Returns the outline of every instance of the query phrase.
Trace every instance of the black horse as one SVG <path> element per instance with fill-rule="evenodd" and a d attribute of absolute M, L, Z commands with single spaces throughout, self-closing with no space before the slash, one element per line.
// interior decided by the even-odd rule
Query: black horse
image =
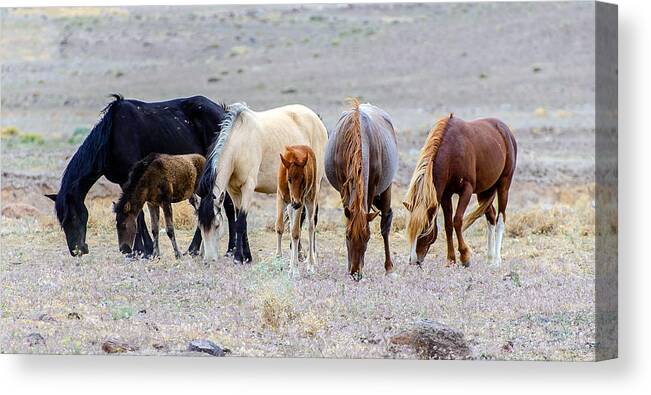
<path fill-rule="evenodd" d="M 48 197 L 55 201 L 56 214 L 65 234 L 69 252 L 74 256 L 87 254 L 86 233 L 88 214 L 84 201 L 89 189 L 103 174 L 110 181 L 123 186 L 133 165 L 151 153 L 180 154 L 197 153 L 205 156 L 210 146 L 220 133 L 220 126 L 225 114 L 225 106 L 214 102 L 202 96 L 198 96 L 151 103 L 129 99 L 113 94 L 114 100 L 103 109 L 101 119 L 74 155 L 64 171 L 59 192 Z M 153 251 L 153 244 L 146 227 L 142 211 L 137 218 L 138 231 L 133 251 L 148 257 Z M 230 197 L 226 196 L 224 207 L 229 223 L 229 236 L 228 251 L 232 252 L 235 245 L 235 218 L 234 207 Z M 201 233 L 196 231 L 188 253 L 197 254 L 201 244 Z"/>

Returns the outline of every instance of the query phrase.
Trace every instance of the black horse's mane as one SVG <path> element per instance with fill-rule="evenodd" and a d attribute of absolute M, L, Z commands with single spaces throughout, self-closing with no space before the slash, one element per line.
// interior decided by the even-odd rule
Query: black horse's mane
<path fill-rule="evenodd" d="M 161 155 L 157 153 L 151 153 L 143 159 L 137 162 L 131 169 L 129 175 L 128 180 L 123 187 L 123 190 L 114 208 L 114 212 L 121 212 L 123 207 L 132 195 L 135 192 L 141 178 L 152 162 L 158 158 Z"/>
<path fill-rule="evenodd" d="M 124 100 L 122 95 L 115 93 L 110 95 L 114 100 L 108 104 L 100 113 L 101 119 L 93 128 L 88 136 L 74 155 L 63 173 L 61 185 L 55 204 L 58 220 L 62 225 L 68 214 L 69 205 L 64 202 L 68 198 L 68 194 L 78 187 L 81 180 L 94 175 L 101 175 L 102 171 L 106 164 L 108 148 L 108 143 L 111 132 L 113 120 L 113 112 L 115 104 Z"/>

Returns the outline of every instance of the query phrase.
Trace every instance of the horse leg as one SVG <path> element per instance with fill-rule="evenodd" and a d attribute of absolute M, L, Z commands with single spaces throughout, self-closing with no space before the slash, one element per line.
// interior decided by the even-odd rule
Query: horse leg
<path fill-rule="evenodd" d="M 314 224 L 315 230 L 318 223 L 318 215 L 319 207 L 317 202 L 316 204 L 316 198 L 315 200 L 315 209 L 313 219 L 314 217 Z M 316 239 L 314 234 L 313 240 L 314 244 L 314 248 L 313 248 L 315 256 L 315 259 L 318 259 L 318 254 L 316 244 Z"/>
<path fill-rule="evenodd" d="M 390 251 L 389 236 L 391 228 L 393 213 L 391 206 L 391 188 L 387 188 L 379 197 L 379 199 L 374 200 L 374 205 L 380 210 L 381 214 L 380 228 L 384 244 L 385 260 L 384 266 L 386 275 L 389 275 L 394 272 L 394 266 L 392 260 Z"/>
<path fill-rule="evenodd" d="M 235 208 L 232 199 L 228 193 L 226 193 L 224 201 L 224 210 L 226 214 L 228 221 L 228 233 L 229 231 L 227 252 L 226 252 L 225 256 L 233 256 L 234 254 L 236 242 L 236 223 Z"/>
<path fill-rule="evenodd" d="M 306 270 L 308 274 L 312 274 L 314 271 L 316 249 L 315 242 L 315 216 L 316 202 L 312 201 L 307 201 L 305 207 L 307 212 L 308 222 L 308 234 L 309 242 L 308 263 L 306 266 Z"/>
<path fill-rule="evenodd" d="M 159 206 L 153 204 L 148 202 L 147 204 L 150 215 L 151 225 L 151 230 L 153 241 L 153 248 L 152 257 L 160 256 L 159 243 Z"/>
<path fill-rule="evenodd" d="M 202 240 L 201 233 L 199 227 L 197 226 L 192 240 L 187 252 L 188 255 L 195 256 L 200 255 L 200 252 Z"/>
<path fill-rule="evenodd" d="M 447 259 L 446 266 L 454 265 L 456 261 L 453 242 L 453 231 L 452 208 L 452 201 L 450 195 L 444 196 L 442 198 L 441 205 L 443 210 L 447 247 Z"/>
<path fill-rule="evenodd" d="M 459 254 L 463 266 L 468 267 L 470 263 L 471 251 L 465 242 L 462 229 L 463 223 L 463 216 L 472 196 L 473 192 L 472 187 L 469 183 L 465 183 L 463 190 L 460 194 L 454 218 L 454 226 L 457 238 Z"/>
<path fill-rule="evenodd" d="M 498 214 L 496 228 L 495 248 L 496 250 L 494 261 L 494 266 L 500 266 L 502 262 L 501 254 L 501 250 L 505 227 L 505 222 L 506 220 L 505 213 L 508 202 L 508 197 L 510 185 L 510 180 L 506 181 L 502 181 L 498 186 Z"/>
<path fill-rule="evenodd" d="M 299 274 L 298 267 L 297 267 L 299 260 L 299 248 L 301 225 L 301 217 L 303 213 L 303 205 L 297 209 L 292 208 L 290 216 L 291 238 L 291 248 L 292 256 L 290 262 L 290 274 L 296 278 Z"/>
<path fill-rule="evenodd" d="M 243 249 L 244 263 L 248 263 L 252 262 L 252 255 L 250 251 L 250 247 L 248 237 L 248 233 L 247 224 L 245 220 L 245 223 L 243 231 L 243 244 L 242 242 Z"/>
<path fill-rule="evenodd" d="M 496 210 L 491 204 L 486 211 L 485 214 L 487 221 L 488 236 L 487 237 L 487 260 L 489 265 L 492 264 L 495 257 L 495 238 L 496 216 Z"/>
<path fill-rule="evenodd" d="M 487 258 L 488 264 L 492 264 L 495 254 L 495 236 L 496 214 L 495 208 L 493 206 L 493 202 L 496 192 L 495 187 L 480 193 L 477 196 L 479 204 L 484 204 L 485 202 L 489 202 L 485 212 L 484 212 L 487 222 Z"/>
<path fill-rule="evenodd" d="M 141 210 L 137 218 L 137 233 L 134 245 L 134 255 L 140 255 L 146 258 L 150 257 L 153 251 L 153 242 L 149 235 L 144 216 L 144 212 Z"/>
<path fill-rule="evenodd" d="M 248 239 L 247 228 L 247 213 L 250 206 L 254 191 L 255 186 L 257 183 L 254 178 L 250 178 L 240 187 L 241 195 L 239 201 L 240 206 L 237 213 L 236 228 L 236 241 L 234 258 L 234 262 L 237 264 L 248 263 L 252 261 Z"/>
<path fill-rule="evenodd" d="M 298 251 L 299 255 L 298 256 L 300 261 L 304 261 L 305 259 L 305 255 L 304 255 L 301 241 L 299 236 L 298 247 Z M 300 223 L 300 227 L 301 229 L 302 228 L 305 222 L 306 218 L 306 210 L 302 210 L 301 212 Z M 299 228 L 299 233 L 300 231 L 301 230 Z"/>
<path fill-rule="evenodd" d="M 166 232 L 170 240 L 173 247 L 175 254 L 175 256 L 178 260 L 181 256 L 181 252 L 179 251 L 177 243 L 175 237 L 173 222 L 173 218 L 172 209 L 171 203 L 165 203 L 162 205 L 166 224 Z"/>
<path fill-rule="evenodd" d="M 283 198 L 277 192 L 276 206 L 277 204 L 277 215 L 275 227 L 275 230 L 277 234 L 277 244 L 276 257 L 282 258 L 282 250 L 281 246 L 285 223 L 284 222 L 284 214 L 287 206 Z"/>

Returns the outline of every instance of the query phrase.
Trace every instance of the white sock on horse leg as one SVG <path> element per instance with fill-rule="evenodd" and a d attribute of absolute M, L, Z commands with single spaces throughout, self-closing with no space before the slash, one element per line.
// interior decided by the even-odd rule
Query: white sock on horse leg
<path fill-rule="evenodd" d="M 501 257 L 501 250 L 503 238 L 505 227 L 504 219 L 502 214 L 499 213 L 496 226 L 496 234 L 495 247 L 496 249 L 494 261 L 496 265 L 500 265 L 502 260 Z"/>
<path fill-rule="evenodd" d="M 487 220 L 487 227 L 488 231 L 487 240 L 487 259 L 489 264 L 492 264 L 495 256 L 495 225 L 493 225 L 489 222 Z"/>

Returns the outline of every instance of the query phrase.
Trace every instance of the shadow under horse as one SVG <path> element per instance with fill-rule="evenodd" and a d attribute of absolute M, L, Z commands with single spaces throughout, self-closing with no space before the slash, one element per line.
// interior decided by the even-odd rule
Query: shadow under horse
<path fill-rule="evenodd" d="M 60 188 L 57 194 L 45 195 L 54 201 L 58 220 L 65 234 L 70 255 L 79 256 L 89 253 L 86 237 L 88 214 L 84 201 L 89 190 L 101 176 L 123 187 L 127 181 L 130 170 L 133 165 L 151 153 L 160 153 L 173 155 L 198 153 L 205 156 L 213 142 L 219 135 L 225 114 L 225 106 L 214 102 L 202 96 L 182 98 L 159 102 L 146 102 L 130 99 L 114 94 L 114 100 L 103 109 L 101 118 L 69 162 L 63 174 Z M 146 226 L 142 210 L 137 217 L 137 234 L 133 250 L 146 258 L 152 255 L 154 245 Z M 228 252 L 234 250 L 235 216 L 232 200 L 227 195 L 224 205 L 229 224 Z M 198 254 L 201 246 L 201 233 L 196 231 L 188 251 L 191 254 Z"/>

